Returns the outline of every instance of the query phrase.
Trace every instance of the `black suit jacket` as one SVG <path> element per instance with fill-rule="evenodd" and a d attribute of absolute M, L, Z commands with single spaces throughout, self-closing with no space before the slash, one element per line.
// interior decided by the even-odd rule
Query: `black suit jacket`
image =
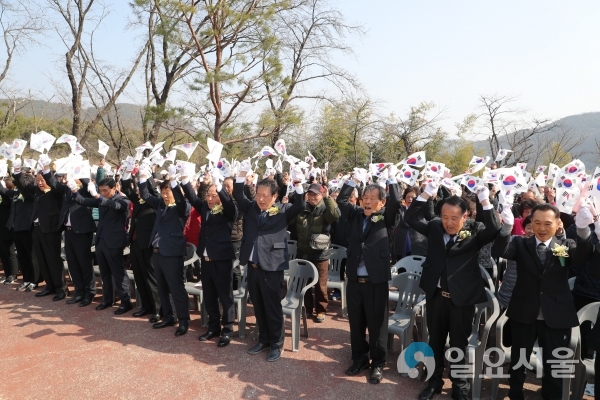
<path fill-rule="evenodd" d="M 370 280 L 374 283 L 382 283 L 391 280 L 390 261 L 390 244 L 387 230 L 394 227 L 396 215 L 400 206 L 400 198 L 398 184 L 389 184 L 389 198 L 386 202 L 386 207 L 379 212 L 367 217 L 365 216 L 363 208 L 350 204 L 348 200 L 355 186 L 345 184 L 338 195 L 337 202 L 343 218 L 348 220 L 350 227 L 350 239 L 347 254 L 346 274 L 350 280 L 355 280 L 357 276 L 357 270 L 361 258 L 363 258 Z M 383 219 L 376 222 L 371 221 L 374 217 L 379 215 L 383 216 Z M 366 229 L 363 234 L 363 225 L 366 218 L 368 218 Z"/>
<path fill-rule="evenodd" d="M 91 209 L 75 202 L 74 195 L 68 187 L 56 180 L 54 173 L 50 172 L 49 174 L 44 175 L 47 184 L 54 190 L 61 194 L 63 198 L 62 204 L 59 215 L 57 229 L 61 231 L 65 228 L 65 224 L 67 219 L 67 214 L 70 213 L 70 222 L 73 232 L 79 234 L 96 232 L 96 225 L 93 219 Z M 78 191 L 81 196 L 91 198 L 87 189 L 88 180 L 82 178 L 82 188 Z"/>
<path fill-rule="evenodd" d="M 425 292 L 429 301 L 435 293 L 442 271 L 446 268 L 448 287 L 452 302 L 457 306 L 472 305 L 485 302 L 487 298 L 478 260 L 478 252 L 484 245 L 493 241 L 496 237 L 500 228 L 500 223 L 497 214 L 494 210 L 482 210 L 483 223 L 470 220 L 466 221 L 462 230 L 469 231 L 471 236 L 463 240 L 456 240 L 451 249 L 447 250 L 444 238 L 445 231 L 441 220 L 437 219 L 427 222 L 420 218 L 420 214 L 426 205 L 424 201 L 414 200 L 404 216 L 406 222 L 415 230 L 428 238 L 428 247 L 426 259 L 424 263 L 420 286 Z"/>
<path fill-rule="evenodd" d="M 0 241 L 12 240 L 11 229 L 7 225 L 8 221 L 10 217 L 12 205 L 12 196 L 8 195 L 5 190 L 4 193 L 0 190 Z M 0 182 L 0 188 L 5 189 L 1 184 Z"/>
<path fill-rule="evenodd" d="M 22 187 L 20 180 L 20 174 L 15 174 L 15 185 L 21 190 L 34 196 L 34 200 L 33 207 L 29 222 L 30 226 L 38 219 L 42 233 L 50 233 L 59 231 L 59 216 L 63 198 L 62 193 L 52 188 L 46 192 L 40 190 L 38 186 L 34 184 L 29 184 L 24 187 Z M 46 180 L 47 180 L 46 176 L 50 174 L 43 175 Z"/>
<path fill-rule="evenodd" d="M 186 242 L 183 231 L 191 209 L 189 204 L 184 197 L 179 187 L 172 188 L 172 192 L 175 199 L 175 206 L 167 207 L 162 199 L 158 197 L 150 195 L 147 186 L 147 182 L 139 183 L 140 194 L 143 200 L 148 204 L 156 209 L 156 215 L 154 225 L 150 235 L 150 240 L 147 244 L 147 248 L 151 246 L 154 239 L 157 234 L 159 238 L 159 253 L 164 256 L 186 256 Z"/>
<path fill-rule="evenodd" d="M 12 229 L 15 231 L 27 231 L 31 230 L 31 221 L 30 217 L 33 210 L 33 205 L 35 197 L 28 192 L 24 192 L 17 188 L 12 190 L 7 189 L 0 185 L 0 193 L 3 197 L 3 201 L 11 201 L 12 203 L 9 216 L 5 225 L 8 230 Z"/>
<path fill-rule="evenodd" d="M 110 200 L 101 196 L 98 199 L 94 198 L 85 198 L 78 192 L 73 195 L 74 202 L 87 207 L 96 207 L 99 211 L 99 218 L 95 243 L 97 244 L 102 237 L 108 248 L 123 248 L 127 246 L 127 229 L 126 225 L 130 201 L 125 197 L 117 192 Z"/>
<path fill-rule="evenodd" d="M 211 214 L 207 202 L 200 199 L 196 194 L 190 182 L 182 186 L 186 197 L 192 206 L 197 210 L 201 217 L 203 222 L 199 238 L 197 250 L 197 254 L 202 257 L 205 250 L 209 258 L 215 260 L 231 260 L 235 259 L 235 252 L 231 237 L 232 227 L 237 218 L 237 208 L 232 198 L 223 187 L 218 193 L 223 208 L 223 212 L 218 214 Z"/>
<path fill-rule="evenodd" d="M 136 232 L 136 237 L 139 242 L 143 246 L 150 242 L 150 236 L 156 220 L 156 212 L 154 207 L 144 201 L 133 188 L 131 180 L 123 180 L 121 183 L 121 190 L 133 204 L 133 209 L 129 233 L 129 242 L 132 242 L 134 232 Z M 152 184 L 147 184 L 147 188 Z"/>
<path fill-rule="evenodd" d="M 243 235 L 240 250 L 240 265 L 245 265 L 249 262 L 251 253 L 257 241 L 258 260 L 261 268 L 267 271 L 280 271 L 289 269 L 289 257 L 286 236 L 288 224 L 305 209 L 305 194 L 294 193 L 294 204 L 276 204 L 279 210 L 277 214 L 266 217 L 265 221 L 261 226 L 260 221 L 261 211 L 256 202 L 248 199 L 244 192 L 244 183 L 235 183 L 233 194 L 240 211 L 244 214 Z"/>
<path fill-rule="evenodd" d="M 590 238 L 584 240 L 578 237 L 576 242 L 571 239 L 560 239 L 553 237 L 550 243 L 544 265 L 542 265 L 536 250 L 536 238 L 514 237 L 511 241 L 510 236 L 498 236 L 492 248 L 492 256 L 516 261 L 517 269 L 517 281 L 514 287 L 507 312 L 508 318 L 526 324 L 534 323 L 537 319 L 540 307 L 545 321 L 548 326 L 555 329 L 567 329 L 579 325 L 577 315 L 568 281 L 570 264 L 580 264 L 586 261 L 592 256 L 593 246 Z M 565 258 L 566 266 L 561 266 L 559 258 L 553 255 L 551 250 L 556 244 L 565 245 L 569 247 L 569 257 Z"/>

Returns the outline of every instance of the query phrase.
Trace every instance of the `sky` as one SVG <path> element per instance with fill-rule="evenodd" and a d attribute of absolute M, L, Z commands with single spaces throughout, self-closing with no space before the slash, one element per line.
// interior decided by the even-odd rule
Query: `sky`
<path fill-rule="evenodd" d="M 600 47 L 597 42 L 600 37 L 600 1 L 569 2 L 548 0 L 508 1 L 461 1 L 373 0 L 368 1 L 344 0 L 335 3 L 349 23 L 363 26 L 367 34 L 361 38 L 350 37 L 346 40 L 356 52 L 353 57 L 335 55 L 337 63 L 356 75 L 370 98 L 378 102 L 384 113 L 406 114 L 410 108 L 424 101 L 432 101 L 446 110 L 443 125 L 451 131 L 455 123 L 477 110 L 480 95 L 498 94 L 518 97 L 518 107 L 528 110 L 531 116 L 554 118 L 600 110 L 600 81 L 598 74 L 600 63 Z M 51 82 L 67 80 L 62 70 L 64 49 L 53 33 L 49 32 L 43 46 L 34 47 L 17 59 L 10 74 L 11 84 L 50 97 L 55 90 Z M 130 10 L 125 0 L 105 0 L 112 11 L 97 35 L 97 47 L 107 59 L 125 63 L 132 60 L 136 32 L 124 29 Z M 142 88 L 138 82 L 128 96 L 120 101 L 135 102 L 137 95 L 142 103 Z"/>

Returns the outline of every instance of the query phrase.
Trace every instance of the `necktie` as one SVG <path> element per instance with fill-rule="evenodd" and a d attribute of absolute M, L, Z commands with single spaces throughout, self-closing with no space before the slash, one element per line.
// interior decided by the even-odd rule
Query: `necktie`
<path fill-rule="evenodd" d="M 445 266 L 441 273 L 440 280 L 440 285 L 442 290 L 446 292 L 449 292 L 447 275 L 447 270 L 446 266 Z M 450 236 L 450 238 L 446 244 L 446 248 L 448 252 L 454 243 L 454 240 L 455 236 Z"/>
<path fill-rule="evenodd" d="M 547 250 L 547 246 L 543 243 L 540 243 L 537 247 L 537 253 L 542 265 L 544 265 L 546 257 Z"/>
<path fill-rule="evenodd" d="M 261 227 L 264 223 L 266 219 L 267 213 L 266 211 L 262 211 L 260 216 L 259 219 L 259 223 Z"/>

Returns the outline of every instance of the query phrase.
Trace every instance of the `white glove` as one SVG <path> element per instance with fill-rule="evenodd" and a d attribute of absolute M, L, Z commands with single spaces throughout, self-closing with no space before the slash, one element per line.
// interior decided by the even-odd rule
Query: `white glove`
<path fill-rule="evenodd" d="M 599 220 L 594 223 L 595 230 L 594 230 L 599 240 L 600 240 L 600 220 Z"/>
<path fill-rule="evenodd" d="M 146 167 L 141 167 L 139 170 L 139 182 L 142 183 L 146 182 L 147 180 L 152 174 L 150 169 Z"/>
<path fill-rule="evenodd" d="M 514 216 L 510 207 L 506 206 L 504 206 L 502 211 L 500 215 L 503 223 L 504 225 L 508 225 L 513 226 L 514 224 Z"/>
<path fill-rule="evenodd" d="M 47 167 L 50 165 L 51 161 L 51 160 L 48 155 L 44 154 L 41 154 L 39 157 L 38 162 L 42 165 L 44 170 L 48 169 Z"/>
<path fill-rule="evenodd" d="M 486 186 L 480 186 L 476 188 L 476 191 L 479 201 L 482 202 L 486 200 L 490 201 L 489 200 L 489 197 L 490 193 L 489 188 Z"/>
<path fill-rule="evenodd" d="M 389 179 L 396 179 L 397 173 L 398 175 L 398 170 L 396 166 L 392 164 L 392 165 L 388 167 L 388 168 Z"/>
<path fill-rule="evenodd" d="M 95 197 L 99 194 L 98 193 L 95 186 L 96 185 L 91 182 L 88 185 L 88 192 L 89 192 L 91 196 Z"/>
<path fill-rule="evenodd" d="M 77 185 L 75 181 L 71 179 L 67 181 L 67 187 L 72 191 L 76 191 L 77 189 Z"/>
<path fill-rule="evenodd" d="M 239 172 L 245 172 L 247 173 L 251 168 L 251 162 L 249 158 L 245 160 L 244 160 L 240 163 L 239 170 Z"/>
<path fill-rule="evenodd" d="M 169 177 L 170 180 L 174 180 L 177 176 L 177 169 L 176 165 L 172 164 L 167 169 L 167 170 Z"/>
<path fill-rule="evenodd" d="M 575 221 L 577 228 L 582 229 L 584 229 L 593 223 L 594 218 L 589 208 L 589 206 L 585 205 L 587 206 L 582 207 L 575 217 Z"/>
<path fill-rule="evenodd" d="M 424 193 L 428 194 L 431 197 L 435 197 L 437 194 L 439 186 L 439 182 L 433 181 L 433 180 L 427 184 L 424 190 Z"/>
<path fill-rule="evenodd" d="M 213 184 L 217 185 L 221 180 L 223 180 L 222 174 L 218 168 L 213 168 L 210 172 L 211 179 Z"/>
<path fill-rule="evenodd" d="M 278 173 L 282 173 L 283 166 L 281 162 L 277 162 L 275 165 L 275 169 Z"/>
<path fill-rule="evenodd" d="M 20 158 L 18 158 L 14 160 L 12 164 L 13 168 L 13 173 L 17 174 L 20 173 L 21 168 L 22 166 L 22 162 Z"/>
<path fill-rule="evenodd" d="M 291 177 L 293 182 L 302 182 L 305 180 L 305 176 L 300 167 L 296 166 L 294 166 L 291 170 Z"/>

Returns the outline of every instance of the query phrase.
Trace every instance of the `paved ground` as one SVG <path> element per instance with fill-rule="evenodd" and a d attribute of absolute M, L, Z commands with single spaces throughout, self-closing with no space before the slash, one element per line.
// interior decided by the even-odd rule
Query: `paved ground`
<path fill-rule="evenodd" d="M 51 297 L 37 298 L 31 293 L 15 292 L 16 285 L 0 285 L 0 336 L 3 342 L 0 369 L 4 378 L 0 390 L 0 399 L 82 399 L 100 396 L 104 399 L 181 398 L 231 399 L 248 398 L 322 398 L 327 399 L 362 398 L 415 399 L 425 383 L 399 376 L 396 370 L 397 350 L 390 353 L 382 384 L 372 385 L 367 382 L 367 373 L 351 378 L 343 375 L 350 362 L 350 349 L 347 319 L 339 317 L 339 302 L 334 302 L 324 323 L 319 324 L 309 321 L 309 338 L 301 337 L 300 352 L 291 353 L 291 334 L 288 320 L 285 348 L 282 359 L 274 363 L 266 363 L 266 352 L 253 356 L 246 354 L 246 349 L 253 344 L 254 317 L 249 316 L 246 339 L 239 339 L 236 334 L 229 347 L 218 349 L 215 342 L 201 343 L 196 338 L 205 331 L 200 326 L 198 311 L 192 313 L 191 328 L 187 335 L 177 338 L 173 335 L 175 328 L 153 330 L 145 319 L 131 317 L 131 313 L 117 317 L 112 313 L 116 308 L 99 311 L 94 310 L 99 298 L 89 307 L 82 308 L 61 302 L 52 302 Z M 538 384 L 528 385 L 527 399 L 540 399 Z M 451 383 L 447 379 L 444 393 L 436 398 L 449 398 Z M 488 396 L 490 380 L 484 383 L 484 399 Z M 506 395 L 507 386 L 501 385 L 500 398 Z"/>

